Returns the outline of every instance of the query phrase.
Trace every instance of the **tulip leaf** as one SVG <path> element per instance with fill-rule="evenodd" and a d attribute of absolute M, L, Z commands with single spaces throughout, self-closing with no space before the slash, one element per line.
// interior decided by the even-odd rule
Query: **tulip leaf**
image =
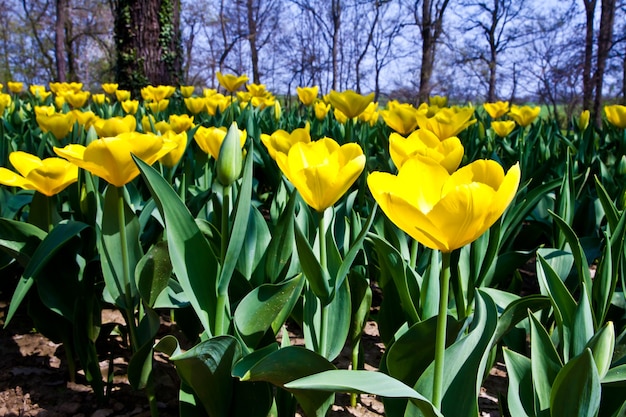
<path fill-rule="evenodd" d="M 296 244 L 302 270 L 309 283 L 311 289 L 324 305 L 328 304 L 332 299 L 333 293 L 330 286 L 330 277 L 327 270 L 320 264 L 319 260 L 308 241 L 301 231 L 299 226 L 296 225 L 295 230 Z"/>
<path fill-rule="evenodd" d="M 247 294 L 240 302 L 234 314 L 234 322 L 242 339 L 248 346 L 255 348 L 270 327 L 275 336 L 291 312 L 301 293 L 305 283 L 305 279 L 301 274 L 293 278 L 278 284 L 264 284 Z"/>
<path fill-rule="evenodd" d="M 571 360 L 560 370 L 554 381 L 550 397 L 550 411 L 552 416 L 568 416 L 593 417 L 597 415 L 600 406 L 601 392 L 601 386 L 597 370 L 590 350 L 586 349 L 582 354 Z"/>
<path fill-rule="evenodd" d="M 232 229 L 229 234 L 228 245 L 223 265 L 220 271 L 220 277 L 218 283 L 218 294 L 226 294 L 228 291 L 228 287 L 237 263 L 246 236 L 251 204 L 252 180 L 252 166 L 253 154 L 251 152 L 248 158 L 247 157 L 243 175 L 243 180 L 234 209 L 235 212 Z M 230 131 L 238 129 L 234 123 L 234 129 L 232 125 Z M 227 233 L 228 231 L 222 229 L 221 233 Z"/>
<path fill-rule="evenodd" d="M 475 310 L 470 332 L 445 350 L 442 410 L 444 415 L 463 417 L 477 416 L 478 412 L 478 404 L 477 400 L 484 374 L 487 368 L 487 361 L 494 342 L 494 338 L 497 322 L 497 311 L 494 301 L 486 294 L 477 289 L 475 299 Z M 434 363 L 432 363 L 420 377 L 414 388 L 428 398 L 432 395 L 434 369 Z M 413 405 L 409 404 L 409 409 L 413 409 Z"/>
<path fill-rule="evenodd" d="M 35 251 L 43 239 L 47 236 L 47 232 L 34 225 L 25 222 L 12 220 L 5 218 L 0 218 L 0 248 L 16 260 L 21 266 L 26 267 Z"/>
<path fill-rule="evenodd" d="M 591 350 L 600 379 L 604 378 L 608 371 L 611 364 L 615 347 L 615 336 L 613 322 L 607 322 L 589 341 L 586 347 Z"/>
<path fill-rule="evenodd" d="M 3 240 L 2 245 L 10 244 L 12 249 L 16 249 L 25 254 L 25 250 L 29 251 L 37 240 L 42 237 L 41 241 L 30 256 L 10 302 L 4 326 L 6 327 L 29 290 L 43 269 L 55 256 L 60 249 L 69 241 L 89 226 L 84 223 L 73 221 L 64 221 L 58 224 L 47 234 L 39 229 L 26 224 L 18 226 L 14 222 L 3 219 L 0 223 L 4 228 L 3 232 L 8 229 L 11 233 L 18 233 L 7 236 L 10 240 Z M 19 233 L 23 233 L 20 237 Z"/>
<path fill-rule="evenodd" d="M 143 300 L 149 307 L 154 308 L 156 302 L 160 294 L 167 288 L 172 272 L 172 268 L 167 247 L 167 242 L 160 242 L 150 248 L 148 252 L 142 257 L 137 266 L 135 273 L 136 284 L 140 295 Z"/>
<path fill-rule="evenodd" d="M 537 399 L 536 408 L 537 415 L 547 415 L 550 404 L 550 394 L 554 380 L 562 367 L 562 362 L 548 334 L 539 321 L 531 314 L 529 314 L 531 331 L 530 337 L 531 347 L 531 373 Z"/>
<path fill-rule="evenodd" d="M 610 232 L 614 231 L 618 223 L 619 219 L 619 213 L 617 208 L 600 180 L 599 180 L 597 176 L 595 178 L 596 191 L 599 200 L 601 204 L 606 217 Z"/>
<path fill-rule="evenodd" d="M 267 381 L 278 387 L 282 387 L 293 393 L 304 412 L 308 416 L 323 417 L 334 401 L 334 394 L 322 391 L 286 388 L 285 384 L 300 378 L 321 372 L 336 369 L 334 365 L 318 354 L 310 350 L 300 347 L 285 347 L 265 355 L 259 360 L 248 368 L 236 366 L 232 374 L 244 381 Z"/>
<path fill-rule="evenodd" d="M 178 195 L 161 175 L 156 170 L 137 158 L 134 158 L 165 221 L 168 246 L 174 272 L 206 332 L 211 335 L 215 319 L 214 310 L 217 303 L 217 263 L 210 246 L 200 230 L 191 214 Z"/>
<path fill-rule="evenodd" d="M 515 300 L 508 305 L 500 316 L 496 331 L 496 341 L 500 341 L 502 337 L 516 325 L 523 320 L 528 318 L 528 311 L 534 312 L 552 307 L 550 300 L 547 296 L 539 295 L 530 295 Z M 491 294 L 492 292 L 485 289 L 488 294 Z"/>
<path fill-rule="evenodd" d="M 507 404 L 511 415 L 522 417 L 529 417 L 534 416 L 534 395 L 531 374 L 531 360 L 528 358 L 505 347 L 503 350 L 504 359 L 508 375 L 508 381 Z"/>
<path fill-rule="evenodd" d="M 98 246 L 106 288 L 118 307 L 125 309 L 131 309 L 135 306 L 127 304 L 136 302 L 137 290 L 134 278 L 135 267 L 143 255 L 139 240 L 140 227 L 138 218 L 125 201 L 124 194 L 124 188 L 108 185 L 105 192 L 102 219 Z"/>
<path fill-rule="evenodd" d="M 300 378 L 286 384 L 285 387 L 289 389 L 310 389 L 326 391 L 352 393 L 367 393 L 389 398 L 405 398 L 409 399 L 418 407 L 425 417 L 431 417 L 442 416 L 429 400 L 405 384 L 381 372 L 377 372 L 358 370 L 330 370 Z"/>
<path fill-rule="evenodd" d="M 571 332 L 572 339 L 571 344 L 570 357 L 574 357 L 582 354 L 591 338 L 594 336 L 594 325 L 591 307 L 586 286 L 583 281 L 579 302 L 574 316 L 573 325 Z"/>
<path fill-rule="evenodd" d="M 167 340 L 163 339 L 155 346 L 156 350 L 168 354 L 175 365 L 181 380 L 191 388 L 209 415 L 219 417 L 227 417 L 231 415 L 230 411 L 233 395 L 234 381 L 231 375 L 234 363 L 241 358 L 241 349 L 236 339 L 231 336 L 218 336 L 201 342 L 185 352 L 181 352 L 176 339 L 170 336 Z"/>
<path fill-rule="evenodd" d="M 298 254 L 294 251 L 295 237 L 294 233 L 295 225 L 294 215 L 295 211 L 297 190 L 294 189 L 289 199 L 287 204 L 280 217 L 276 226 L 272 232 L 272 237 L 268 246 L 265 264 L 265 272 L 268 278 L 272 282 L 276 282 L 284 273 L 285 268 L 288 266 L 290 260 Z M 292 261 L 292 264 L 296 263 Z"/>
<path fill-rule="evenodd" d="M 263 258 L 271 240 L 269 229 L 262 215 L 256 207 L 252 206 L 250 209 L 246 234 L 237 264 L 237 268 L 243 275 L 246 279 L 250 280 L 255 270 L 258 266 Z"/>
<path fill-rule="evenodd" d="M 137 349 L 129 361 L 128 370 L 128 376 L 129 382 L 134 389 L 144 389 L 151 375 L 152 371 L 153 350 L 154 340 L 158 332 L 160 324 L 160 319 L 158 314 L 150 308 L 145 309 L 146 313 L 141 320 L 137 329 L 138 333 Z"/>

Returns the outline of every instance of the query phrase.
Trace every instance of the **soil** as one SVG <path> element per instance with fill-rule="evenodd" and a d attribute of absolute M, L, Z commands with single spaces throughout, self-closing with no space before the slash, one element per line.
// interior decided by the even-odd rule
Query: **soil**
<path fill-rule="evenodd" d="M 128 363 L 127 350 L 122 345 L 120 339 L 112 338 L 98 348 L 104 357 L 112 358 L 114 364 L 110 370 L 110 358 L 100 363 L 104 376 L 113 373 L 108 399 L 104 404 L 98 404 L 96 396 L 80 370 L 74 381 L 70 380 L 63 346 L 53 342 L 34 330 L 30 321 L 24 312 L 19 311 L 8 327 L 0 331 L 0 417 L 60 417 L 64 416 L 83 417 L 149 417 L 150 411 L 144 392 L 131 389 L 126 374 Z M 164 358 L 157 356 L 155 364 L 159 413 L 161 417 L 178 417 L 178 401 L 177 397 L 179 380 L 173 366 Z M 507 382 L 503 363 L 497 363 L 484 384 L 479 400 L 480 416 L 500 417 L 498 399 L 505 394 Z M 383 403 L 373 395 L 361 395 L 357 407 L 349 407 L 349 395 L 338 394 L 329 416 L 335 417 L 348 416 L 371 417 L 384 416 Z M 370 320 L 367 324 L 362 342 L 365 354 L 365 368 L 374 371 L 385 349 L 379 338 L 376 323 Z M 0 290 L 0 327 L 4 324 L 10 293 Z M 104 309 L 103 322 L 123 323 L 122 318 L 116 310 Z M 348 349 L 335 362 L 339 368 L 348 369 Z M 170 334 L 173 326 L 163 317 L 161 334 Z M 290 333 L 293 344 L 303 343 L 298 334 Z"/>

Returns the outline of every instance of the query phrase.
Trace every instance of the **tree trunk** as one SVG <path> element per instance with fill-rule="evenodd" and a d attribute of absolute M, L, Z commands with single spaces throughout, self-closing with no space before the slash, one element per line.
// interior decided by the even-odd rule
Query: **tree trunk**
<path fill-rule="evenodd" d="M 116 78 L 121 88 L 128 89 L 137 94 L 141 88 L 147 85 L 171 85 L 176 86 L 182 83 L 182 51 L 180 31 L 180 0 L 117 0 L 115 10 L 115 36 L 117 51 L 117 71 Z"/>
<path fill-rule="evenodd" d="M 57 77 L 55 78 L 60 82 L 65 82 L 67 79 L 67 70 L 65 58 L 66 45 L 65 30 L 66 23 L 68 16 L 68 0 L 56 0 L 55 43 L 55 56 Z"/>
<path fill-rule="evenodd" d="M 593 112 L 596 118 L 597 125 L 601 126 L 601 115 L 602 93 L 604 73 L 606 68 L 606 63 L 612 43 L 615 10 L 616 0 L 602 0 L 601 17 L 599 35 L 598 39 L 597 64 L 596 71 L 594 75 L 595 87 L 595 94 Z"/>
<path fill-rule="evenodd" d="M 583 68 L 583 109 L 591 109 L 593 94 L 593 81 L 591 76 L 591 72 L 593 64 L 593 51 L 594 29 L 594 19 L 596 3 L 596 0 L 584 0 L 583 2 L 585 7 L 586 23 L 585 46 Z"/>
<path fill-rule="evenodd" d="M 253 82 L 260 85 L 260 79 L 258 57 L 258 51 L 256 43 L 257 33 L 257 26 L 256 17 L 254 11 L 254 0 L 247 0 L 246 5 L 247 10 L 248 30 L 248 40 L 250 48 Z"/>
<path fill-rule="evenodd" d="M 341 0 L 332 0 L 332 10 L 331 8 L 333 29 L 332 38 L 332 52 L 331 50 L 332 58 L 332 89 L 337 91 L 338 83 L 338 63 L 339 35 L 341 23 Z"/>

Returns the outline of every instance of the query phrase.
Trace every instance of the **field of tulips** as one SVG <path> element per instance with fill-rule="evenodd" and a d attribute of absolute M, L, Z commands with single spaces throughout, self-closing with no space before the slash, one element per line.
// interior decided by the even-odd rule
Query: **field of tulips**
<path fill-rule="evenodd" d="M 539 116 L 539 107 L 510 105 L 506 102 L 453 106 L 437 95 L 419 106 L 393 101 L 378 105 L 372 95 L 332 91 L 322 97 L 317 87 L 298 87 L 296 96 L 286 101 L 240 75 L 218 74 L 219 90 L 149 85 L 136 97 L 112 84 L 102 84 L 102 92 L 86 92 L 79 83 L 53 83 L 40 87 L 8 82 L 0 95 L 0 270 L 18 271 L 4 326 L 8 327 L 19 308 L 27 312 L 37 331 L 63 345 L 71 376 L 80 370 L 102 402 L 112 395 L 100 367 L 99 339 L 118 333 L 129 353 L 128 378 L 133 388 L 145 392 L 153 416 L 159 415 L 153 370 L 155 354 L 165 355 L 180 377 L 180 416 L 187 416 L 325 416 L 335 400 L 335 393 L 371 393 L 383 399 L 386 416 L 477 416 L 480 387 L 497 360 L 506 364 L 508 392 L 500 401 L 503 416 L 618 416 L 626 414 L 626 256 L 626 106 L 605 106 L 601 126 L 595 126 L 587 111 L 565 126 Z M 377 371 L 364 371 L 361 338 L 367 319 L 376 321 L 385 350 Z M 163 316 L 173 321 L 191 344 L 158 332 Z M 101 323 L 103 308 L 118 309 L 125 325 L 112 328 Z M 350 369 L 337 369 L 336 358 L 346 346 L 352 351 Z M 305 346 L 291 346 L 286 324 L 301 330 Z M 528 291 L 520 270 L 531 273 L 536 291 Z M 372 310 L 373 291 L 379 292 L 383 301 Z"/>

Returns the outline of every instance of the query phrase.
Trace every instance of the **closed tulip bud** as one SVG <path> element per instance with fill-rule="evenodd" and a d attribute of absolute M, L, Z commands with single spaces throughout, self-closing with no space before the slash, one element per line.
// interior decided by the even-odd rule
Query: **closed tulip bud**
<path fill-rule="evenodd" d="M 580 115 L 578 119 L 578 127 L 581 132 L 587 129 L 587 128 L 589 124 L 590 116 L 590 111 L 588 110 L 583 110 Z"/>
<path fill-rule="evenodd" d="M 216 167 L 217 173 L 217 178 L 220 183 L 225 186 L 229 186 L 239 178 L 242 168 L 242 154 L 240 142 L 240 132 L 235 121 L 233 122 L 228 130 L 225 138 L 221 145 Z"/>
<path fill-rule="evenodd" d="M 626 155 L 622 155 L 622 156 L 618 165 L 618 173 L 621 175 L 625 175 L 626 173 Z"/>

